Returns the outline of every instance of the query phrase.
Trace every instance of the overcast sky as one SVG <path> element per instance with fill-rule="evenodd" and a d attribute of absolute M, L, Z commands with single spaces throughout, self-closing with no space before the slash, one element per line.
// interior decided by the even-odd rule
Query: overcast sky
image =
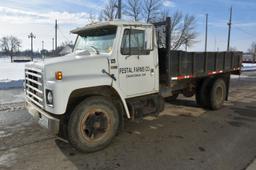
<path fill-rule="evenodd" d="M 41 50 L 41 42 L 45 41 L 45 48 L 50 49 L 52 48 L 52 39 L 54 36 L 54 20 L 59 19 L 59 27 L 58 32 L 59 44 L 64 41 L 74 41 L 75 37 L 69 33 L 70 30 L 77 27 L 85 25 L 88 21 L 88 17 L 90 13 L 97 15 L 106 2 L 105 0 L 33 0 L 0 0 L 0 37 L 8 35 L 13 35 L 22 40 L 22 49 L 30 49 L 30 42 L 27 35 L 32 31 L 36 36 L 34 50 Z M 227 45 L 227 24 L 230 6 L 232 5 L 234 9 L 232 36 L 232 41 L 231 45 L 240 50 L 247 51 L 252 41 L 256 41 L 256 1 L 254 0 L 171 0 L 163 0 L 163 8 L 170 10 L 170 12 L 174 12 L 177 10 L 197 16 L 197 29 L 199 36 L 197 40 L 198 42 L 191 50 L 195 50 L 199 51 L 204 49 L 204 27 L 205 14 L 209 12 L 209 50 L 225 50 Z"/>

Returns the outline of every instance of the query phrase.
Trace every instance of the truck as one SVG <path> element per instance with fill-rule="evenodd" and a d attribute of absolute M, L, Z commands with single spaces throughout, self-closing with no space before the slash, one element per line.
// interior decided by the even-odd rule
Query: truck
<path fill-rule="evenodd" d="M 41 126 L 48 128 L 51 132 L 68 141 L 76 149 L 83 152 L 93 152 L 104 148 L 109 145 L 118 132 L 123 128 L 124 120 L 132 120 L 150 114 L 157 115 L 164 110 L 165 101 L 175 100 L 180 93 L 189 98 L 195 95 L 197 104 L 203 108 L 215 110 L 221 108 L 223 104 L 228 98 L 230 79 L 231 74 L 240 74 L 241 70 L 242 52 L 195 52 L 171 51 L 170 28 L 170 17 L 165 21 L 153 24 L 118 20 L 94 23 L 70 31 L 77 36 L 72 53 L 65 56 L 31 62 L 25 66 L 25 89 L 26 107 L 28 111 Z"/>

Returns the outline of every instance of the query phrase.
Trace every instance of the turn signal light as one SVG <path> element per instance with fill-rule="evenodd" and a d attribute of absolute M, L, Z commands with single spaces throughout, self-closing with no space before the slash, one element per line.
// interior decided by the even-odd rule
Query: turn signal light
<path fill-rule="evenodd" d="M 58 80 L 62 80 L 63 76 L 62 72 L 60 71 L 59 71 L 55 73 L 55 79 Z"/>

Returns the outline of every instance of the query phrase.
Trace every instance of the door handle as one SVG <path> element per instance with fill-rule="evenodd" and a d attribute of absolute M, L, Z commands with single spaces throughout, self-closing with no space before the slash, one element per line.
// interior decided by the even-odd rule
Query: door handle
<path fill-rule="evenodd" d="M 126 60 L 131 57 L 134 56 L 136 56 L 136 55 L 127 55 L 125 58 Z M 140 59 L 140 55 L 137 55 L 137 56 L 138 61 Z"/>
<path fill-rule="evenodd" d="M 151 68 L 150 73 L 152 77 L 155 73 L 154 74 L 154 69 L 152 69 Z"/>

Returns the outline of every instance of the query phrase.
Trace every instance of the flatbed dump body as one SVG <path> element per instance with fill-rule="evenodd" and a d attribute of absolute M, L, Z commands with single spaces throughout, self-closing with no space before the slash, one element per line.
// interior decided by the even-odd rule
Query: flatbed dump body
<path fill-rule="evenodd" d="M 190 80 L 197 81 L 205 77 L 209 77 L 213 75 L 220 74 L 240 74 L 242 65 L 242 58 L 243 52 L 195 52 L 177 51 L 168 50 L 166 49 L 171 49 L 171 21 L 170 17 L 166 17 L 166 21 L 159 22 L 154 24 L 156 31 L 158 47 L 159 71 L 159 78 L 160 86 L 165 88 L 168 87 L 172 87 L 172 91 L 184 88 L 187 88 L 184 84 L 184 80 Z"/>
<path fill-rule="evenodd" d="M 159 63 L 160 83 L 165 85 L 171 84 L 172 81 L 177 80 L 192 79 L 210 76 L 216 74 L 228 73 L 233 74 L 240 74 L 242 58 L 242 52 L 193 52 L 175 51 L 171 51 L 168 53 L 166 49 L 162 48 L 163 49 L 159 49 Z"/>

